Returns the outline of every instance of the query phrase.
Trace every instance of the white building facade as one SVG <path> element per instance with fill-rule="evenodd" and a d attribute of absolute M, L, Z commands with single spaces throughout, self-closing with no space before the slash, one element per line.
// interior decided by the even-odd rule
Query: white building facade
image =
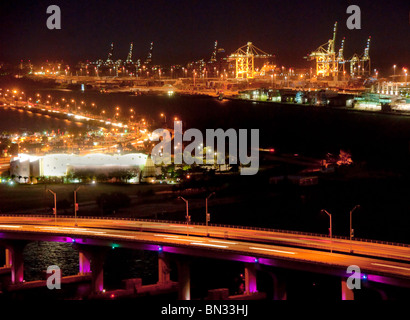
<path fill-rule="evenodd" d="M 71 154 L 51 154 L 43 156 L 34 156 L 26 154 L 20 154 L 16 157 L 10 159 L 10 175 L 17 177 L 35 177 L 39 176 L 50 177 L 63 177 L 67 175 L 69 169 L 74 171 L 77 169 L 81 170 L 98 171 L 98 173 L 108 173 L 114 169 L 112 168 L 125 170 L 130 169 L 138 169 L 142 171 L 147 161 L 148 155 L 140 153 L 134 153 L 122 155 L 96 154 L 79 155 Z"/>

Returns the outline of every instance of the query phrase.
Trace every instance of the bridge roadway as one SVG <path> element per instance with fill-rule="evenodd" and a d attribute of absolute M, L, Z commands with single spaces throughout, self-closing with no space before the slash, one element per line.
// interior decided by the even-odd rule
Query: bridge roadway
<path fill-rule="evenodd" d="M 333 274 L 346 275 L 346 268 L 351 265 L 356 265 L 361 268 L 361 272 L 366 274 L 369 281 L 388 283 L 400 286 L 410 287 L 410 249 L 408 245 L 398 245 L 343 239 L 331 239 L 325 236 L 275 231 L 269 231 L 221 226 L 190 225 L 174 222 L 160 222 L 117 219 L 85 218 L 77 219 L 77 227 L 73 217 L 58 217 L 56 225 L 54 216 L 0 216 L 0 238 L 13 239 L 44 240 L 52 241 L 53 236 L 67 237 L 73 241 L 81 239 L 89 239 L 100 240 L 102 245 L 117 244 L 124 247 L 135 248 L 135 244 L 143 244 L 150 245 L 150 250 L 158 250 L 159 246 L 163 246 L 164 251 L 222 259 L 226 259 L 250 262 L 257 257 L 259 263 L 263 264 L 309 271 L 315 271 Z"/>

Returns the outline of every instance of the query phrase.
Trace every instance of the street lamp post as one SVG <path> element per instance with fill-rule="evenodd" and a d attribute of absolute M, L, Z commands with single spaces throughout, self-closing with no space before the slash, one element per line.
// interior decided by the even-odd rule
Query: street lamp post
<path fill-rule="evenodd" d="M 207 236 L 209 236 L 208 229 L 208 224 L 210 220 L 210 213 L 208 211 L 208 199 L 211 198 L 212 195 L 215 195 L 215 192 L 212 192 L 206 199 L 206 224 Z"/>
<path fill-rule="evenodd" d="M 178 197 L 178 198 L 183 200 L 186 204 L 186 215 L 187 231 L 187 236 L 189 236 L 188 227 L 190 219 L 189 212 L 188 204 L 188 200 L 187 200 L 181 196 Z"/>
<path fill-rule="evenodd" d="M 350 212 L 350 237 L 349 235 L 350 242 L 350 251 L 352 254 L 352 239 L 354 236 L 354 229 L 352 227 L 352 214 L 355 210 L 360 208 L 360 205 L 356 205 Z"/>
<path fill-rule="evenodd" d="M 55 216 L 55 224 L 57 224 L 57 208 L 56 193 L 49 189 L 46 190 L 49 191 L 52 195 L 53 193 L 54 199 L 54 207 L 53 212 Z"/>
<path fill-rule="evenodd" d="M 78 190 L 82 187 L 84 186 L 81 185 L 77 187 L 74 191 L 74 205 L 75 221 L 75 225 L 77 228 L 77 216 L 78 206 L 77 199 L 76 195 Z"/>
<path fill-rule="evenodd" d="M 164 118 L 164 119 L 165 125 L 167 121 L 166 120 L 166 114 L 162 113 L 159 115 Z"/>
<path fill-rule="evenodd" d="M 329 229 L 331 244 L 330 252 L 332 253 L 332 215 L 327 211 L 323 209 L 320 211 L 323 212 L 327 214 L 329 216 L 330 220 L 330 225 Z"/>

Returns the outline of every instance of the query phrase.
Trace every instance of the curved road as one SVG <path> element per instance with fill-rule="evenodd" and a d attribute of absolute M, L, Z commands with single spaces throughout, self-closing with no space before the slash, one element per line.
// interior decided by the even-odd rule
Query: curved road
<path fill-rule="evenodd" d="M 122 241 L 134 243 L 142 243 L 154 245 L 194 249 L 199 253 L 209 252 L 222 259 L 226 258 L 230 254 L 242 255 L 258 258 L 260 263 L 270 264 L 271 258 L 296 263 L 321 265 L 328 268 L 345 269 L 351 265 L 357 265 L 364 272 L 402 280 L 404 286 L 410 285 L 410 248 L 406 246 L 399 246 L 358 241 L 352 241 L 341 239 L 330 239 L 325 237 L 286 233 L 212 226 L 208 227 L 201 225 L 190 225 L 174 223 L 107 219 L 93 219 L 85 218 L 77 219 L 78 226 L 74 226 L 75 218 L 58 218 L 56 226 L 54 217 L 46 216 L 40 217 L 18 216 L 0 216 L 0 229 L 2 233 L 2 238 L 8 238 L 11 234 L 20 239 L 25 239 L 27 235 L 57 235 L 73 238 L 90 238 L 107 240 L 113 243 Z M 362 256 L 349 254 L 351 249 Z M 369 275 L 368 280 L 376 277 Z"/>

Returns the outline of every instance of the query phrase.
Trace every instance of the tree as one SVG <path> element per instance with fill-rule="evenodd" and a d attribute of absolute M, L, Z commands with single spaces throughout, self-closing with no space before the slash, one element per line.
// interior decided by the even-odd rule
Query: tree
<path fill-rule="evenodd" d="M 337 163 L 339 166 L 342 165 L 349 165 L 353 163 L 352 158 L 351 160 L 351 155 L 350 153 L 343 150 L 340 150 L 339 159 Z"/>

